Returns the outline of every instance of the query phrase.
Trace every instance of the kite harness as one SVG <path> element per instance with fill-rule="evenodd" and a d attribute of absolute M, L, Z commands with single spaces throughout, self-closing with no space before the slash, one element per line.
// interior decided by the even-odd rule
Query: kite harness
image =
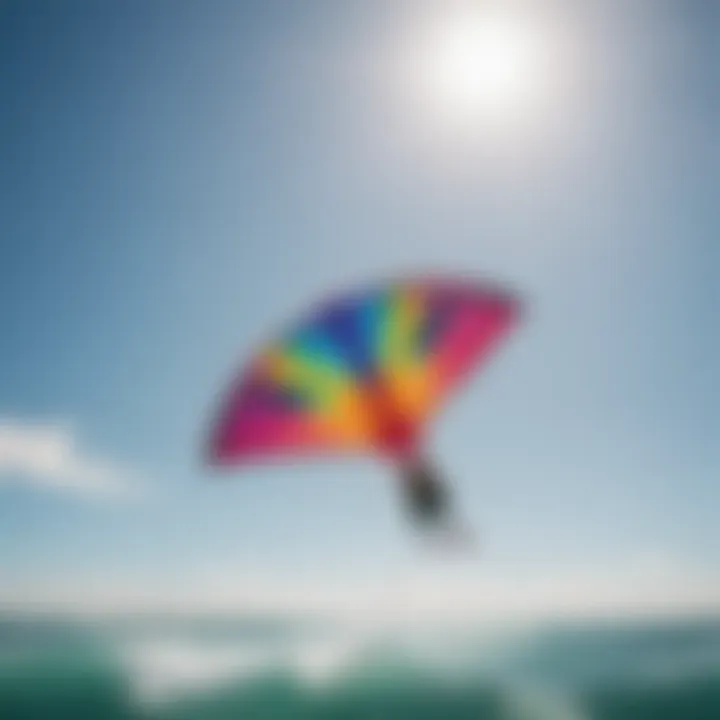
<path fill-rule="evenodd" d="M 401 485 L 405 507 L 411 520 L 422 533 L 430 539 L 438 540 L 456 547 L 458 546 L 468 549 L 475 548 L 477 539 L 469 527 L 457 517 L 450 503 L 450 490 L 448 484 L 438 473 L 433 465 L 425 458 L 418 455 L 413 455 L 401 463 L 399 470 Z"/>
<path fill-rule="evenodd" d="M 412 520 L 423 526 L 443 524 L 449 517 L 450 513 L 448 487 L 439 477 L 434 467 L 425 458 L 414 456 L 402 464 L 400 468 L 402 487 L 406 506 Z"/>

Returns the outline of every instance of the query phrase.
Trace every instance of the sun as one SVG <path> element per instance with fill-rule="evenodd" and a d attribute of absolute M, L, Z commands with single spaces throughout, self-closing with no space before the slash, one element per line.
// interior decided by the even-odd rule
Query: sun
<path fill-rule="evenodd" d="M 551 76 L 549 64 L 550 48 L 546 34 L 528 18 L 508 12 L 484 12 L 475 11 L 437 21 L 428 39 L 425 66 L 423 73 L 428 99 L 444 115 L 455 120 L 514 122 L 538 111 L 549 90 Z"/>

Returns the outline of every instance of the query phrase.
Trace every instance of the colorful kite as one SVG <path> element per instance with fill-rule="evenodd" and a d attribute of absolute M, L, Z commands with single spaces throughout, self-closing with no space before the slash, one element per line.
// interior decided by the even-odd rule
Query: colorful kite
<path fill-rule="evenodd" d="M 512 294 L 476 282 L 457 278 L 412 278 L 378 285 L 336 297 L 318 307 L 279 338 L 261 351 L 228 393 L 210 436 L 209 460 L 212 465 L 238 465 L 272 459 L 334 453 L 375 453 L 396 461 L 402 469 L 413 507 L 419 509 L 425 499 L 430 516 L 440 503 L 439 488 L 428 465 L 422 460 L 424 436 L 428 424 L 441 404 L 473 368 L 481 364 L 518 320 L 519 302 Z"/>

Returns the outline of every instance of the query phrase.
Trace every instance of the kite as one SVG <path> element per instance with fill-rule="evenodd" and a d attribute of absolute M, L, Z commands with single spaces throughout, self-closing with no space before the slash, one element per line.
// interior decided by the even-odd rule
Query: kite
<path fill-rule="evenodd" d="M 206 454 L 211 466 L 237 467 L 269 460 L 343 454 L 371 454 L 391 460 L 399 468 L 410 509 L 417 520 L 437 520 L 446 512 L 446 491 L 424 453 L 428 427 L 444 402 L 467 376 L 486 361 L 498 344 L 517 323 L 521 304 L 514 294 L 476 280 L 452 277 L 412 277 L 381 283 L 337 295 L 318 305 L 260 351 L 226 391 L 211 430 Z"/>

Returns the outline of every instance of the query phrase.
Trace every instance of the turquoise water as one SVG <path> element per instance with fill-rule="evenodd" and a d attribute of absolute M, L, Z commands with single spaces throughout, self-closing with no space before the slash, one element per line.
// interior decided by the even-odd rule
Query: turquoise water
<path fill-rule="evenodd" d="M 551 624 L 499 629 L 471 627 L 373 630 L 327 623 L 304 623 L 275 619 L 129 617 L 91 621 L 6 616 L 0 620 L 0 717 L 4 720 L 47 718 L 100 719 L 223 720 L 227 718 L 412 719 L 585 720 L 717 720 L 720 716 L 720 620 Z"/>

